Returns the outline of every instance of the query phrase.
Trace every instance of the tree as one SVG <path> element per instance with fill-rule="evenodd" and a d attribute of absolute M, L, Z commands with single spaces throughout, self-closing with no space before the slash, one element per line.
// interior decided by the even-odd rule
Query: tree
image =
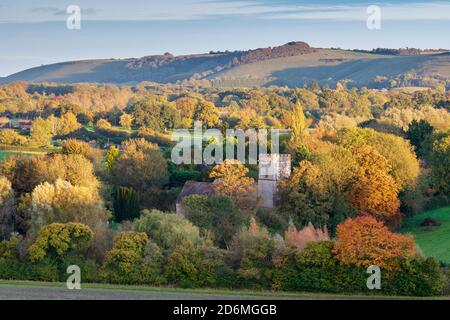
<path fill-rule="evenodd" d="M 84 254 L 93 238 L 93 232 L 88 226 L 78 223 L 68 223 L 64 224 L 60 223 L 53 223 L 42 227 L 39 231 L 38 235 L 29 249 L 29 254 L 31 261 L 39 261 L 47 257 L 60 260 L 63 257 L 72 254 Z"/>
<path fill-rule="evenodd" d="M 133 103 L 131 107 L 133 117 L 135 121 L 136 125 L 158 131 L 163 131 L 169 129 L 175 128 L 179 120 L 179 114 L 173 102 L 169 102 L 166 96 L 160 95 L 150 95 Z"/>
<path fill-rule="evenodd" d="M 96 127 L 103 130 L 108 130 L 112 128 L 112 126 L 110 122 L 108 120 L 104 119 L 99 119 L 96 123 Z"/>
<path fill-rule="evenodd" d="M 410 124 L 406 133 L 407 138 L 415 148 L 416 154 L 421 157 L 424 157 L 423 150 L 423 144 L 426 140 L 433 132 L 434 128 L 427 121 L 423 120 L 417 121 L 413 120 Z"/>
<path fill-rule="evenodd" d="M 202 230 L 208 231 L 212 233 L 216 244 L 223 248 L 227 248 L 232 237 L 236 234 L 244 220 L 244 215 L 238 210 L 233 202 L 229 198 L 221 196 L 214 196 L 212 197 L 196 195 L 193 195 L 183 198 L 182 204 L 185 208 L 185 212 L 184 215 L 198 227 Z"/>
<path fill-rule="evenodd" d="M 120 120 L 119 122 L 121 126 L 127 129 L 131 129 L 131 128 L 133 121 L 133 116 L 125 113 L 120 116 Z"/>
<path fill-rule="evenodd" d="M 450 194 L 450 131 L 448 131 L 440 134 L 436 135 L 432 141 L 431 151 L 428 157 L 430 162 L 432 183 L 434 188 L 437 192 L 441 192 L 445 195 L 449 196 Z"/>
<path fill-rule="evenodd" d="M 294 108 L 291 118 L 292 125 L 291 126 L 292 130 L 291 137 L 291 141 L 294 145 L 298 145 L 303 142 L 304 137 L 308 135 L 308 128 L 312 122 L 307 120 L 304 114 L 302 106 L 298 104 Z"/>
<path fill-rule="evenodd" d="M 57 135 L 62 136 L 67 135 L 79 129 L 81 126 L 78 122 L 76 117 L 72 112 L 68 112 L 64 114 L 63 114 L 58 121 L 57 127 L 58 127 L 57 131 Z"/>
<path fill-rule="evenodd" d="M 96 192 L 99 186 L 99 182 L 95 175 L 92 163 L 82 155 L 76 154 L 71 154 L 67 155 L 61 154 L 49 154 L 49 155 L 37 157 L 19 157 L 10 159 L 8 162 L 4 163 L 5 172 L 12 184 L 14 190 L 20 194 L 32 192 L 36 186 L 44 182 L 54 183 L 58 179 L 69 181 L 72 185 L 86 187 Z M 8 165 L 8 169 L 5 168 Z"/>
<path fill-rule="evenodd" d="M 116 162 L 118 158 L 120 153 L 118 148 L 114 145 L 110 147 L 106 153 L 105 158 L 105 169 L 108 174 L 110 174 L 111 170 Z"/>
<path fill-rule="evenodd" d="M 220 122 L 219 113 L 216 108 L 214 104 L 212 102 L 206 101 L 203 100 L 198 103 L 194 111 L 193 117 L 195 121 L 201 121 L 204 128 L 213 128 L 219 126 Z"/>
<path fill-rule="evenodd" d="M 352 128 L 341 130 L 338 134 L 338 143 L 345 148 L 351 149 L 366 146 L 370 146 L 380 153 L 387 161 L 390 166 L 388 173 L 393 177 L 400 191 L 403 191 L 416 186 L 417 181 L 420 171 L 419 163 L 411 146 L 408 141 L 400 137 L 391 134 L 381 133 L 371 129 Z"/>
<path fill-rule="evenodd" d="M 101 277 L 105 281 L 112 283 L 137 284 L 151 284 L 156 285 L 164 282 L 161 273 L 163 256 L 158 246 L 150 241 L 145 232 L 137 232 L 130 231 L 118 233 L 114 240 L 113 248 L 107 252 L 101 270 Z"/>
<path fill-rule="evenodd" d="M 14 218 L 15 214 L 14 209 L 14 192 L 12 188 L 11 182 L 4 176 L 0 176 L 0 240 L 10 239 L 9 238 L 14 230 Z"/>
<path fill-rule="evenodd" d="M 0 131 L 0 142 L 1 144 L 12 145 L 22 145 L 26 144 L 27 140 L 28 139 L 24 136 L 20 135 L 19 133 L 14 130 L 10 129 L 4 129 Z"/>
<path fill-rule="evenodd" d="M 127 187 L 123 187 L 119 186 L 115 191 L 114 198 L 114 215 L 117 222 L 121 222 L 125 220 L 133 220 L 139 216 L 140 208 L 140 195 L 133 188 Z"/>
<path fill-rule="evenodd" d="M 386 222 L 394 225 L 400 221 L 401 217 L 399 212 L 400 202 L 398 199 L 398 188 L 394 180 L 388 173 L 390 168 L 387 160 L 374 149 L 370 147 L 362 147 L 354 150 L 355 159 L 358 165 L 357 175 L 348 192 L 348 200 L 360 215 L 369 215 Z"/>
<path fill-rule="evenodd" d="M 66 140 L 65 140 L 62 145 L 62 152 L 67 155 L 71 154 L 75 155 L 76 154 L 84 156 L 86 158 L 90 158 L 92 154 L 93 151 L 90 145 L 85 142 L 71 138 Z"/>
<path fill-rule="evenodd" d="M 53 137 L 53 126 L 51 121 L 38 117 L 33 122 L 30 132 L 31 141 L 33 145 L 40 147 L 46 147 L 50 145 Z"/>
<path fill-rule="evenodd" d="M 31 195 L 31 202 L 29 210 L 31 217 L 31 224 L 35 230 L 44 225 L 56 222 L 60 223 L 75 222 L 83 223 L 94 229 L 99 225 L 103 224 L 108 220 L 109 216 L 103 205 L 103 201 L 98 192 L 86 187 L 80 186 L 75 186 L 65 180 L 57 179 L 54 184 L 45 182 L 37 186 L 33 191 Z"/>
<path fill-rule="evenodd" d="M 270 279 L 271 259 L 275 249 L 275 245 L 274 241 L 266 229 L 259 227 L 254 219 L 252 217 L 248 229 L 244 229 L 235 235 L 231 244 L 231 249 L 238 267 L 238 273 L 240 277 L 254 286 L 266 286 L 270 284 Z"/>
<path fill-rule="evenodd" d="M 157 149 L 156 145 L 148 142 L 144 139 L 131 139 L 123 143 L 123 150 L 116 159 L 110 170 L 112 180 L 115 185 L 122 186 L 131 187 L 137 191 L 142 192 L 148 189 L 153 188 L 160 187 L 164 185 L 168 182 L 169 178 L 166 161 Z"/>
<path fill-rule="evenodd" d="M 393 233 L 382 223 L 372 217 L 364 216 L 353 219 L 349 218 L 342 224 L 338 226 L 335 245 L 333 251 L 336 255 L 336 257 L 343 265 L 347 266 L 351 265 L 367 267 L 374 265 L 388 269 L 392 268 L 392 262 L 399 257 L 412 257 L 415 253 L 416 247 L 412 237 Z"/>
<path fill-rule="evenodd" d="M 151 240 L 164 250 L 172 250 L 177 246 L 183 243 L 187 243 L 194 246 L 199 246 L 205 243 L 200 234 L 200 230 L 184 217 L 173 213 L 166 213 L 156 210 L 143 210 L 140 217 L 134 221 L 133 227 L 135 231 L 141 232 L 145 232 Z"/>
<path fill-rule="evenodd" d="M 249 170 L 240 161 L 227 159 L 221 164 L 216 165 L 212 170 L 210 174 L 210 178 L 214 178 L 213 187 L 220 193 L 240 202 L 239 199 L 246 199 L 254 190 L 254 179 L 247 176 Z"/>
<path fill-rule="evenodd" d="M 325 241 L 330 240 L 328 233 L 327 228 L 323 229 L 316 229 L 311 223 L 307 223 L 309 224 L 302 229 L 298 231 L 295 225 L 291 224 L 288 229 L 285 233 L 285 239 L 288 244 L 293 245 L 298 253 L 303 251 L 306 247 L 308 243 L 314 242 Z"/>

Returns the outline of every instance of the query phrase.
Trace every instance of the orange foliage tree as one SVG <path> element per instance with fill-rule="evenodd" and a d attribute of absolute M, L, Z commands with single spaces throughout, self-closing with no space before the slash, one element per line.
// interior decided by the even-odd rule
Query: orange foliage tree
<path fill-rule="evenodd" d="M 381 222 L 369 216 L 362 216 L 353 219 L 349 218 L 337 227 L 336 241 L 333 250 L 338 260 L 344 265 L 353 265 L 366 267 L 374 265 L 388 269 L 392 267 L 391 263 L 395 258 L 402 257 L 409 257 L 414 255 L 416 251 L 415 243 L 412 237 L 399 234 L 393 233 Z"/>
<path fill-rule="evenodd" d="M 358 165 L 357 174 L 347 194 L 348 200 L 360 215 L 369 215 L 392 225 L 398 223 L 401 218 L 399 210 L 400 206 L 400 202 L 398 198 L 398 188 L 393 178 L 389 173 L 390 167 L 386 159 L 372 147 L 364 146 L 353 150 L 355 159 Z"/>

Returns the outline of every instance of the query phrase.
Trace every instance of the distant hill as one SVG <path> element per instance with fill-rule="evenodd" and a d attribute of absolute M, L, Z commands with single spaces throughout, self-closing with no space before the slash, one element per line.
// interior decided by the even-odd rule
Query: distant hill
<path fill-rule="evenodd" d="M 162 83 L 172 83 L 197 80 L 210 80 L 213 85 L 221 87 L 236 86 L 272 85 L 301 86 L 316 79 L 321 85 L 333 85 L 342 80 L 350 81 L 357 86 L 384 87 L 393 81 L 406 81 L 405 85 L 418 86 L 421 78 L 450 83 L 450 54 L 439 51 L 418 52 L 417 50 L 397 50 L 349 51 L 337 49 L 316 49 L 303 42 L 291 42 L 282 46 L 244 51 L 211 52 L 206 54 L 175 56 L 169 53 L 133 59 L 112 59 L 65 62 L 32 68 L 0 79 L 3 84 L 16 81 L 69 83 L 86 82 L 124 84 L 133 84 L 143 81 L 152 81 Z"/>

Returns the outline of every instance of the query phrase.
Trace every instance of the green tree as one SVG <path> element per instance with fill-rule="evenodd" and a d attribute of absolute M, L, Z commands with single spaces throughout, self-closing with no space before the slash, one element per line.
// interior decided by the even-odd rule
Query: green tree
<path fill-rule="evenodd" d="M 417 121 L 413 120 L 410 124 L 406 133 L 407 138 L 415 148 L 416 154 L 421 157 L 424 157 L 423 150 L 423 144 L 426 140 L 433 132 L 434 129 L 427 121 L 423 120 Z"/>
<path fill-rule="evenodd" d="M 173 213 L 166 213 L 156 210 L 143 210 L 140 217 L 134 221 L 134 230 L 147 233 L 148 237 L 164 250 L 172 250 L 177 246 L 183 243 L 187 243 L 196 246 L 204 244 L 204 240 L 200 235 L 200 230 L 184 217 Z"/>
<path fill-rule="evenodd" d="M 133 188 L 120 186 L 116 188 L 114 195 L 114 214 L 116 221 L 120 222 L 126 220 L 133 220 L 139 216 L 140 208 L 140 195 Z"/>

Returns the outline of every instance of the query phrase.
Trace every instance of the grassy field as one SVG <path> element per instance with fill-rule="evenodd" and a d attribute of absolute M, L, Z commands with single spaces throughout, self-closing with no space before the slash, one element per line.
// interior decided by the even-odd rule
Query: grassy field
<path fill-rule="evenodd" d="M 31 156 L 29 157 L 41 154 L 44 154 L 44 152 L 31 152 L 13 151 L 0 151 L 0 162 L 2 162 L 9 157 L 12 156 L 22 154 L 20 155 Z"/>
<path fill-rule="evenodd" d="M 64 283 L 54 283 L 23 281 L 12 281 L 0 280 L 0 300 L 11 299 L 56 300 L 71 300 L 76 299 L 99 300 L 186 300 L 253 300 L 257 299 L 306 300 L 365 300 L 369 299 L 374 300 L 424 299 L 426 298 L 388 296 L 366 295 L 348 295 L 317 293 L 295 293 L 264 291 L 238 290 L 212 289 L 185 289 L 165 287 L 153 287 L 98 284 L 82 284 L 81 290 L 68 290 Z M 450 297 L 434 297 L 429 299 L 449 299 Z"/>
<path fill-rule="evenodd" d="M 406 220 L 404 226 L 401 231 L 403 233 L 410 233 L 413 235 L 419 249 L 426 256 L 433 256 L 446 263 L 450 263 L 450 206 L 425 212 L 419 215 L 410 218 Z M 424 219 L 430 217 L 440 222 L 442 224 L 436 227 L 426 228 L 421 227 L 420 224 Z"/>

